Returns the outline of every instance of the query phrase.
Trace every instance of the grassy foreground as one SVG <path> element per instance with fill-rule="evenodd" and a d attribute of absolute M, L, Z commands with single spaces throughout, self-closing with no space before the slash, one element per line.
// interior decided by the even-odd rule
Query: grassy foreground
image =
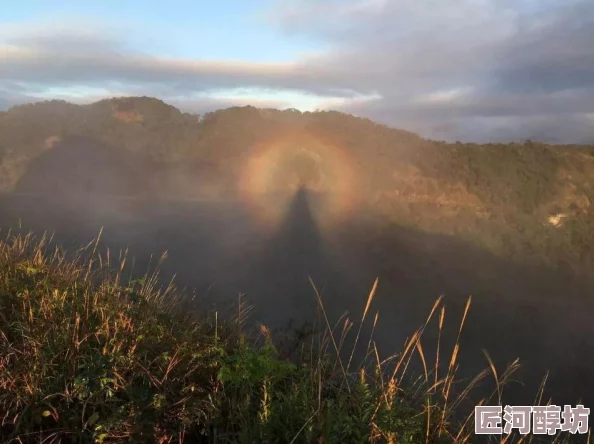
<path fill-rule="evenodd" d="M 72 442 L 337 443 L 374 442 L 397 443 L 425 443 L 474 442 L 472 411 L 462 420 L 454 421 L 454 414 L 478 381 L 486 377 L 495 377 L 498 392 L 517 367 L 517 363 L 500 374 L 490 367 L 459 389 L 454 388 L 459 346 L 442 358 L 445 373 L 440 376 L 424 353 L 420 339 L 424 329 L 434 316 L 441 332 L 446 312 L 439 299 L 424 324 L 405 345 L 402 352 L 381 361 L 372 338 L 359 338 L 361 329 L 345 319 L 334 327 L 326 317 L 319 295 L 321 322 L 309 336 L 292 342 L 292 347 L 277 347 L 266 326 L 253 331 L 242 327 L 246 309 L 239 303 L 234 315 L 192 312 L 181 293 L 172 286 L 159 287 L 157 273 L 147 273 L 141 280 L 124 280 L 125 256 L 114 259 L 98 252 L 98 239 L 73 256 L 49 247 L 49 241 L 10 235 L 0 243 L 0 442 Z M 357 342 L 367 344 L 368 360 L 356 365 L 352 354 L 342 349 L 348 334 Z M 412 358 L 421 360 L 425 371 L 411 383 L 406 374 Z M 360 323 L 378 321 L 368 311 L 377 283 L 369 295 Z M 462 320 L 462 329 L 470 304 L 470 299 Z"/>

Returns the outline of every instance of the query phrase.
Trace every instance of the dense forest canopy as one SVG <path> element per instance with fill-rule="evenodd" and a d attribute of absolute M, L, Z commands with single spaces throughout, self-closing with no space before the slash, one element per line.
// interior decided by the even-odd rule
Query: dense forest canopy
<path fill-rule="evenodd" d="M 80 107 L 60 100 L 18 106 L 0 114 L 0 192 L 88 192 L 141 196 L 224 198 L 235 194 L 243 168 L 268 141 L 285 139 L 295 132 L 305 133 L 324 146 L 329 146 L 357 169 L 357 192 L 365 205 L 388 224 L 415 226 L 426 231 L 455 235 L 513 260 L 545 262 L 577 271 L 588 271 L 594 259 L 590 245 L 594 244 L 594 221 L 590 204 L 594 196 L 594 146 L 552 145 L 529 141 L 523 143 L 482 145 L 426 140 L 413 133 L 376 124 L 372 121 L 333 111 L 301 112 L 294 110 L 258 109 L 250 106 L 229 108 L 199 116 L 185 113 L 157 99 L 143 97 L 108 99 Z M 323 183 L 320 173 L 312 170 L 313 160 L 301 158 L 289 161 L 296 167 L 297 180 Z"/>

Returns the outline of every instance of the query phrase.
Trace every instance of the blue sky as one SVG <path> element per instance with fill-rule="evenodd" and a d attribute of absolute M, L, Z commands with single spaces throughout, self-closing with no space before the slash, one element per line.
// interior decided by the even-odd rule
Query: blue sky
<path fill-rule="evenodd" d="M 0 10 L 0 23 L 5 23 L 8 28 L 33 33 L 38 30 L 42 39 L 49 33 L 62 33 L 74 28 L 74 41 L 82 26 L 92 33 L 126 35 L 124 43 L 127 50 L 165 59 L 231 61 L 257 63 L 289 63 L 305 55 L 320 51 L 327 47 L 322 40 L 313 36 L 284 32 L 276 26 L 271 16 L 277 3 L 273 0 L 244 1 L 238 0 L 203 1 L 173 0 L 165 2 L 125 1 L 112 0 L 85 2 L 70 0 L 49 1 L 45 0 L 25 0 Z M 263 86 L 243 85 L 239 83 L 193 92 L 184 91 L 181 103 L 183 108 L 183 98 L 213 103 L 212 107 L 238 104 L 248 104 L 293 107 L 306 110 L 319 108 L 322 100 L 311 94 Z M 40 99 L 55 98 L 84 102 L 112 95 L 135 95 L 124 86 L 86 84 L 77 82 L 70 85 L 31 85 L 27 96 Z M 180 105 L 179 96 L 169 94 L 165 99 Z"/>
<path fill-rule="evenodd" d="M 277 32 L 267 19 L 267 15 L 274 5 L 273 0 L 219 0 L 215 1 L 191 0 L 172 0 L 160 2 L 151 2 L 136 0 L 109 0 L 84 2 L 75 0 L 28 0 L 11 2 L 10 7 L 0 9 L 0 21 L 18 23 L 36 21 L 40 23 L 55 20 L 62 22 L 89 19 L 105 23 L 115 23 L 142 32 L 135 40 L 147 39 L 152 44 L 158 43 L 157 52 L 167 56 L 195 58 L 208 58 L 270 62 L 288 61 L 304 52 L 319 48 L 320 43 L 315 43 L 312 39 L 284 36 Z M 155 48 L 147 47 L 141 43 L 137 45 L 139 50 L 153 52 Z"/>
<path fill-rule="evenodd" d="M 156 96 L 184 110 L 199 113 L 234 105 L 302 109 L 336 109 L 420 133 L 426 137 L 449 140 L 505 141 L 529 138 L 557 142 L 594 141 L 594 2 L 587 0 L 236 0 L 207 1 L 21 0 L 0 7 L 0 108 L 31 101 L 54 98 L 86 103 L 110 96 L 141 95 Z"/>

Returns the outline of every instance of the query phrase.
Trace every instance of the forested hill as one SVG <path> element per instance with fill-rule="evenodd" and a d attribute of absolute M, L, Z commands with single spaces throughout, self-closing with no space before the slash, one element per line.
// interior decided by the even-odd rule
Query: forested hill
<path fill-rule="evenodd" d="M 7 193 L 102 193 L 112 195 L 198 197 L 226 197 L 234 194 L 240 174 L 249 160 L 271 142 L 290 138 L 290 134 L 307 134 L 325 146 L 331 146 L 354 167 L 358 175 L 357 192 L 387 222 L 416 227 L 422 230 L 458 236 L 514 260 L 546 262 L 575 270 L 589 270 L 594 261 L 594 227 L 591 203 L 594 196 L 594 146 L 556 146 L 527 141 L 519 144 L 462 144 L 426 140 L 415 134 L 337 112 L 306 112 L 238 107 L 221 110 L 200 116 L 183 113 L 157 99 L 143 97 L 110 99 L 82 106 L 60 101 L 51 101 L 15 107 L 0 114 L 0 191 Z"/>

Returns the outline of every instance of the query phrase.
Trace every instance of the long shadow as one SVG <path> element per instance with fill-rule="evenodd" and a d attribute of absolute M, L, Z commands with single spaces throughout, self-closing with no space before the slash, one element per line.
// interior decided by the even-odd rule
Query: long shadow
<path fill-rule="evenodd" d="M 246 267 L 240 283 L 248 299 L 254 302 L 256 315 L 260 314 L 263 320 L 273 327 L 280 327 L 288 319 L 296 324 L 312 321 L 316 311 L 317 303 L 310 279 L 322 290 L 325 281 L 335 270 L 329 260 L 322 236 L 312 214 L 311 202 L 315 197 L 304 188 L 300 188 L 294 195 L 283 219 L 274 233 L 259 252 L 254 256 L 246 258 Z"/>
<path fill-rule="evenodd" d="M 371 222 L 354 219 L 334 228 L 330 236 L 320 232 L 311 211 L 312 194 L 302 189 L 295 196 L 281 225 L 269 239 L 253 234 L 247 214 L 233 205 L 148 204 L 142 208 L 129 208 L 123 212 L 109 212 L 83 224 L 79 223 L 84 217 L 77 206 L 52 207 L 40 199 L 0 199 L 0 228 L 14 227 L 17 217 L 35 221 L 34 230 L 57 230 L 57 240 L 69 247 L 84 244 L 104 226 L 104 245 L 114 250 L 128 247 L 140 264 L 149 254 L 169 250 L 165 279 L 176 273 L 179 285 L 202 288 L 215 281 L 223 286 L 211 296 L 219 301 L 243 292 L 256 308 L 252 319 L 283 328 L 291 318 L 298 324 L 315 320 L 317 304 L 308 276 L 320 287 L 331 322 L 348 309 L 354 321 L 358 321 L 375 276 L 380 278 L 378 291 L 372 305 L 370 319 L 379 310 L 379 321 L 374 336 L 382 356 L 400 351 L 405 338 L 423 323 L 436 298 L 445 293 L 446 321 L 442 337 L 441 362 L 447 365 L 467 297 L 473 295 L 472 303 L 461 338 L 459 361 L 461 375 L 470 376 L 488 365 L 482 349 L 489 351 L 499 371 L 512 359 L 519 358 L 524 368 L 518 376 L 527 386 L 509 386 L 509 404 L 530 405 L 546 369 L 551 370 L 547 393 L 558 403 L 575 404 L 579 396 L 590 406 L 594 395 L 594 286 L 591 280 L 578 278 L 555 269 L 513 263 L 453 237 L 432 234 L 396 226 L 381 229 Z M 428 330 L 423 345 L 429 366 L 433 365 L 437 331 L 433 328 Z M 370 327 L 369 319 L 361 343 L 366 346 Z M 420 369 L 420 361 L 412 362 Z"/>

